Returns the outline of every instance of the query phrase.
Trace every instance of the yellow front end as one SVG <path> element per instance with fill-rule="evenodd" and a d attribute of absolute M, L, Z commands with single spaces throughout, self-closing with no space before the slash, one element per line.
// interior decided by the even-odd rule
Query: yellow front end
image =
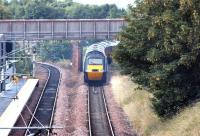
<path fill-rule="evenodd" d="M 87 69 L 88 71 L 88 80 L 92 80 L 97 81 L 98 80 L 102 80 L 103 76 L 103 65 L 88 65 Z"/>

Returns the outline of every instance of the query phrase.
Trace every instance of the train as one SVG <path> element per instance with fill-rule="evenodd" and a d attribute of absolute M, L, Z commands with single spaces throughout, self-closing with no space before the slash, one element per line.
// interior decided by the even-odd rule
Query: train
<path fill-rule="evenodd" d="M 118 41 L 105 41 L 97 43 L 96 43 L 89 46 L 86 51 L 84 56 L 83 63 L 84 81 L 85 83 L 90 84 L 97 83 L 104 84 L 107 82 L 107 78 L 108 68 L 109 63 L 111 63 L 110 52 L 112 51 L 110 47 L 115 46 L 120 42 Z"/>

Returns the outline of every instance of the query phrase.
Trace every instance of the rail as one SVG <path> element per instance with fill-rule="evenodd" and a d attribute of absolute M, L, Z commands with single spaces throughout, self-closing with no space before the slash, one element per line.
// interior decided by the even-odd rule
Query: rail
<path fill-rule="evenodd" d="M 33 121 L 34 117 L 35 114 L 38 108 L 39 104 L 40 100 L 41 102 L 42 96 L 43 94 L 47 85 L 48 81 L 50 77 L 50 70 L 46 68 L 44 69 L 47 69 L 48 73 L 47 81 L 46 82 L 44 86 L 41 94 L 36 106 L 31 119 L 28 125 L 29 129 L 32 121 Z M 25 133 L 25 136 L 26 136 L 28 132 L 28 128 Z"/>
<path fill-rule="evenodd" d="M 102 89 L 101 93 L 102 91 L 102 94 L 105 108 L 108 121 L 111 132 L 112 136 L 116 136 L 114 134 L 113 128 L 110 117 L 108 110 L 108 108 L 105 96 L 104 89 Z"/>
<path fill-rule="evenodd" d="M 87 102 L 88 106 L 88 126 L 89 132 L 89 136 L 92 136 L 91 121 L 90 114 L 90 97 L 89 92 L 90 90 L 88 88 L 88 104 Z"/>
<path fill-rule="evenodd" d="M 90 86 L 88 92 L 88 122 L 89 136 L 95 135 L 96 136 L 106 135 L 107 136 L 115 136 L 113 129 L 112 123 L 109 114 L 108 109 L 104 92 L 104 88 L 101 86 L 96 87 L 94 86 Z"/>
<path fill-rule="evenodd" d="M 51 89 L 53 88 L 48 88 L 49 84 L 47 83 L 50 83 L 52 79 L 51 80 L 52 73 L 50 72 L 54 71 L 51 69 L 52 67 L 57 70 L 57 68 L 54 67 L 46 64 L 44 65 L 45 64 L 41 65 L 49 71 L 48 78 L 46 82 L 40 97 L 35 109 L 32 117 L 30 122 L 29 123 L 28 128 L 36 127 L 31 125 L 35 124 L 39 124 L 40 126 L 37 128 L 42 128 L 39 130 L 44 130 L 44 129 L 46 125 L 47 126 L 45 130 L 47 130 L 47 134 L 44 135 L 49 135 L 50 133 L 49 129 L 55 128 L 53 127 L 52 126 L 53 118 L 55 110 L 56 103 L 57 99 L 58 88 L 60 83 L 61 76 L 59 74 L 59 79 L 58 84 L 56 88 L 55 97 L 54 96 L 50 96 L 53 98 L 47 98 L 50 99 L 54 98 L 53 103 L 53 107 L 50 106 L 52 105 L 46 105 L 47 104 L 49 104 L 45 102 L 45 98 L 47 99 L 46 95 L 47 97 L 50 93 L 51 94 L 55 92 L 50 92 L 52 91 Z M 50 118 L 49 120 L 44 120 L 43 122 L 39 122 L 42 120 L 38 119 L 37 120 L 37 115 L 39 118 L 39 114 L 41 116 L 45 116 L 43 115 L 45 112 L 45 108 L 48 108 L 46 110 L 49 114 L 49 110 L 51 111 L 49 115 L 47 115 L 51 117 Z M 27 129 L 25 133 L 25 136 L 31 131 L 33 130 L 34 131 L 33 129 Z M 47 91 L 50 91 L 48 95 L 48 93 Z M 34 123 L 34 119 L 35 121 L 37 123 Z M 58 70 L 59 72 L 60 74 L 60 71 Z M 35 132 L 30 132 L 33 133 Z M 40 109 L 39 107 L 40 105 Z M 46 116 L 45 118 L 47 118 Z"/>
<path fill-rule="evenodd" d="M 56 92 L 56 96 L 55 99 L 52 113 L 53 113 L 51 117 L 49 128 L 50 127 L 51 128 L 55 128 L 53 127 L 52 126 L 53 120 L 55 111 L 56 103 L 57 103 L 58 93 L 59 90 L 62 77 L 62 73 L 61 73 L 60 69 L 52 65 L 50 66 L 54 67 L 58 69 L 60 73 L 60 77 L 57 90 Z M 49 132 L 48 130 L 48 134 L 49 136 Z"/>

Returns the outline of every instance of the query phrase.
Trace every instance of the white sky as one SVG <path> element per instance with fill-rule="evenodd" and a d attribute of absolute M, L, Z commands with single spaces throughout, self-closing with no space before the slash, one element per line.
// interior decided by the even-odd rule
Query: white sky
<path fill-rule="evenodd" d="M 74 0 L 72 1 L 84 4 L 98 5 L 107 4 L 105 3 L 111 4 L 115 4 L 120 8 L 127 8 L 128 3 L 129 4 L 133 4 L 134 2 L 134 0 Z"/>

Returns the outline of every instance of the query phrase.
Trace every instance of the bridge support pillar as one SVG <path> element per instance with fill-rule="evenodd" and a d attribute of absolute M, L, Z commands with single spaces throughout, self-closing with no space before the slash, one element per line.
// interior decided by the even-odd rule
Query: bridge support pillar
<path fill-rule="evenodd" d="M 82 67 L 82 49 L 80 45 L 79 46 L 79 41 L 73 41 L 72 44 L 72 68 L 75 73 L 77 73 L 81 71 Z"/>

